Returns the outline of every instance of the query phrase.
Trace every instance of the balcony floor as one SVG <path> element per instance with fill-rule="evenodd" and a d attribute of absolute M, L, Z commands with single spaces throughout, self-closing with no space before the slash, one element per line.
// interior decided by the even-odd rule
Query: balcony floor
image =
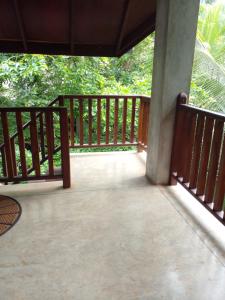
<path fill-rule="evenodd" d="M 37 300 L 43 299 L 108 300 L 187 299 L 198 300 L 225 299 L 225 241 L 219 237 L 225 237 L 224 227 L 180 187 L 167 187 L 153 186 L 146 180 L 143 155 L 134 153 L 112 153 L 108 154 L 85 154 L 71 156 L 72 172 L 72 188 L 63 191 L 61 182 L 34 183 L 8 186 L 1 186 L 1 194 L 12 196 L 20 202 L 23 210 L 21 218 L 15 227 L 0 238 L 0 300 L 28 299 Z M 197 214 L 201 215 L 200 219 L 196 219 Z"/>

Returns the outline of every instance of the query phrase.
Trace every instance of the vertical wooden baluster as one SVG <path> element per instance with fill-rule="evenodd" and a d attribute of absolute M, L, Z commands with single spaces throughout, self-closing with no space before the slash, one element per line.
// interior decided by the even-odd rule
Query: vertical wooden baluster
<path fill-rule="evenodd" d="M 23 128 L 21 112 L 19 111 L 17 111 L 16 114 L 16 121 L 17 125 L 18 139 L 20 155 L 20 159 L 22 172 L 22 177 L 26 178 L 27 176 L 27 170 L 26 159 L 25 146 L 24 137 Z"/>
<path fill-rule="evenodd" d="M 130 139 L 130 143 L 133 143 L 134 141 L 134 136 L 135 122 L 135 118 L 136 102 L 136 98 L 133 97 L 132 100 L 132 109 L 131 120 L 131 124 Z"/>
<path fill-rule="evenodd" d="M 0 149 L 1 150 L 2 162 L 2 166 L 3 176 L 6 177 L 7 177 L 7 172 L 6 163 L 5 152 L 5 148 L 3 145 Z"/>
<path fill-rule="evenodd" d="M 15 139 L 13 138 L 10 139 L 11 145 L 12 160 L 13 172 L 14 176 L 17 176 L 17 163 L 16 158 L 15 143 Z"/>
<path fill-rule="evenodd" d="M 118 144 L 117 143 L 118 135 L 118 97 L 115 98 L 114 114 L 114 145 Z"/>
<path fill-rule="evenodd" d="M 97 144 L 100 145 L 101 141 L 101 98 L 98 98 L 97 101 Z"/>
<path fill-rule="evenodd" d="M 210 157 L 208 173 L 206 184 L 205 195 L 205 199 L 203 200 L 207 203 L 209 203 L 213 202 L 214 190 L 216 182 L 216 179 L 218 167 L 219 158 L 223 132 L 223 122 L 219 120 L 215 121 L 214 133 L 212 143 L 212 147 Z"/>
<path fill-rule="evenodd" d="M 178 177 L 178 171 L 180 167 L 180 163 L 181 148 L 181 138 L 183 133 L 182 129 L 183 119 L 183 113 L 179 108 L 179 104 L 177 105 L 176 114 L 175 126 L 174 131 L 175 129 L 174 137 L 172 154 L 171 165 L 171 175 L 173 175 L 173 173 L 176 173 Z"/>
<path fill-rule="evenodd" d="M 46 125 L 46 131 L 47 147 L 48 161 L 48 165 L 49 175 L 52 176 L 54 175 L 54 161 L 53 163 L 54 141 L 53 124 L 53 115 L 52 111 L 46 111 L 45 115 Z"/>
<path fill-rule="evenodd" d="M 58 98 L 59 106 L 64 106 L 64 97 L 63 96 L 59 96 Z"/>
<path fill-rule="evenodd" d="M 30 112 L 31 121 L 30 126 L 30 134 L 31 142 L 32 156 L 32 160 L 33 166 L 35 173 L 36 176 L 40 176 L 40 164 L 39 153 L 38 138 L 37 129 L 36 116 L 36 112 L 32 111 L 33 112 Z"/>
<path fill-rule="evenodd" d="M 179 171 L 181 170 L 182 162 L 182 153 L 180 149 L 181 149 L 183 133 L 183 126 L 184 124 L 183 119 L 184 113 L 181 108 L 181 105 L 186 103 L 187 102 L 187 98 L 186 94 L 180 93 L 177 98 L 176 111 L 174 129 L 173 143 L 171 159 L 170 172 L 170 184 L 173 185 L 177 183 L 177 182 L 173 177 L 173 175 L 177 176 L 177 179 L 179 176 Z"/>
<path fill-rule="evenodd" d="M 7 170 L 7 175 L 9 179 L 12 179 L 14 174 L 13 173 L 12 157 L 10 137 L 9 135 L 8 122 L 7 112 L 3 111 L 1 113 L 2 126 L 3 136 L 5 147 L 5 154 Z"/>
<path fill-rule="evenodd" d="M 142 142 L 143 146 L 147 145 L 145 144 L 146 128 L 146 120 L 147 122 L 146 117 L 146 110 L 147 112 L 146 107 L 146 103 L 144 98 L 143 101 L 143 115 L 142 130 Z"/>
<path fill-rule="evenodd" d="M 142 98 L 141 96 L 140 101 L 139 115 L 138 132 L 138 152 L 142 151 L 142 147 L 139 147 L 142 145 L 143 141 L 143 124 L 144 108 L 144 103 Z"/>
<path fill-rule="evenodd" d="M 192 162 L 190 178 L 190 189 L 195 189 L 197 185 L 197 181 L 199 169 L 200 156 L 201 152 L 202 142 L 204 126 L 204 122 L 205 120 L 204 115 L 199 114 L 198 116 L 197 123 L 196 133 L 194 143 L 193 159 Z"/>
<path fill-rule="evenodd" d="M 122 131 L 122 143 L 125 144 L 126 140 L 126 133 L 127 117 L 127 98 L 124 98 L 123 109 L 123 116 Z"/>
<path fill-rule="evenodd" d="M 223 205 L 225 197 L 225 134 L 224 136 L 222 150 L 220 162 L 219 172 L 218 173 L 218 178 L 216 184 L 215 193 L 213 210 L 216 211 L 222 211 L 223 209 Z"/>
<path fill-rule="evenodd" d="M 184 183 L 188 183 L 190 179 L 191 164 L 192 160 L 193 151 L 194 139 L 196 127 L 196 120 L 197 116 L 194 112 L 194 115 L 192 112 L 188 112 L 187 114 L 186 125 L 186 134 L 185 132 L 186 138 L 185 147 L 183 161 L 184 166 L 183 173 L 183 181 Z"/>
<path fill-rule="evenodd" d="M 61 156 L 62 166 L 63 186 L 65 188 L 69 188 L 71 184 L 70 175 L 70 164 L 69 149 L 69 145 L 68 126 L 68 121 L 67 110 L 65 109 L 61 109 L 60 112 L 60 127 L 61 147 Z"/>
<path fill-rule="evenodd" d="M 109 144 L 109 127 L 110 111 L 110 100 L 107 96 L 106 101 L 106 144 Z"/>
<path fill-rule="evenodd" d="M 79 131 L 80 145 L 82 146 L 84 142 L 83 139 L 83 99 L 79 99 L 79 113 L 80 115 L 79 119 L 80 133 Z"/>
<path fill-rule="evenodd" d="M 183 177 L 184 173 L 184 160 L 186 148 L 186 137 L 189 124 L 187 122 L 188 113 L 187 112 L 182 110 L 182 108 L 180 109 L 178 105 L 179 116 L 179 120 L 180 120 L 179 124 L 180 128 L 179 130 L 178 149 L 179 149 L 177 155 L 177 176 L 179 177 Z"/>
<path fill-rule="evenodd" d="M 39 122 L 40 126 L 39 130 L 40 140 L 41 156 L 42 160 L 46 159 L 45 158 L 45 143 L 44 134 L 45 136 L 44 131 L 43 116 L 43 115 L 42 111 L 39 116 Z"/>
<path fill-rule="evenodd" d="M 208 117 L 207 116 L 205 123 L 205 127 L 203 140 L 201 157 L 199 171 L 198 179 L 197 184 L 197 195 L 204 195 L 207 172 L 209 156 L 211 144 L 212 137 L 212 133 L 214 121 L 212 118 Z"/>
<path fill-rule="evenodd" d="M 91 145 L 92 145 L 92 100 L 90 97 L 88 100 L 88 128 L 89 126 L 88 133 L 88 144 Z"/>
<path fill-rule="evenodd" d="M 145 121 L 143 131 L 144 132 L 143 143 L 146 147 L 147 146 L 148 140 L 148 130 L 149 118 L 150 104 L 147 99 L 146 101 L 145 99 L 145 107 L 144 111 L 145 115 Z"/>
<path fill-rule="evenodd" d="M 70 144 L 73 148 L 74 144 L 74 103 L 73 98 L 70 98 Z"/>

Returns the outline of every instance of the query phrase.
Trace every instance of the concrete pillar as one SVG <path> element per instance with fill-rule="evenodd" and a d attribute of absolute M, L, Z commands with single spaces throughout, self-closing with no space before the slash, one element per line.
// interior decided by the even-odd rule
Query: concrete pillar
<path fill-rule="evenodd" d="M 169 176 L 171 153 L 176 105 L 176 97 L 181 92 L 189 93 L 195 44 L 196 33 L 199 5 L 199 0 L 157 0 L 157 9 L 156 24 L 155 43 L 153 73 L 151 109 L 150 111 L 149 136 L 148 135 L 149 144 L 147 156 L 146 175 L 154 184 L 168 184 L 169 180 Z"/>

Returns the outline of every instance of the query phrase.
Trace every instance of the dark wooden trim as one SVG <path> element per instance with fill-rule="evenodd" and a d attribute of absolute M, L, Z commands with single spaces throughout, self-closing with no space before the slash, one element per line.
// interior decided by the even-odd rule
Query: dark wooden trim
<path fill-rule="evenodd" d="M 0 182 L 15 182 L 30 181 L 47 180 L 60 180 L 62 179 L 62 175 L 58 174 L 56 175 L 52 175 L 54 176 L 48 175 L 42 175 L 38 176 L 34 175 L 28 177 L 24 177 L 20 176 L 14 177 L 9 179 L 9 178 L 0 177 Z"/>
<path fill-rule="evenodd" d="M 72 147 L 69 148 L 73 148 L 99 148 L 106 147 L 104 148 L 117 147 L 136 146 L 139 144 L 136 142 L 134 143 L 116 143 L 118 144 L 111 143 L 105 144 L 107 143 L 102 144 L 104 143 L 97 145 L 99 144 L 93 144 L 91 145 L 87 144 L 79 145 L 81 144 L 76 144 Z"/>
<path fill-rule="evenodd" d="M 122 14 L 121 22 L 119 28 L 117 40 L 116 45 L 116 53 L 118 56 L 120 50 L 124 34 L 125 26 L 126 26 L 129 13 L 129 10 L 130 0 L 125 0 L 124 5 L 123 11 Z"/>
<path fill-rule="evenodd" d="M 16 13 L 17 21 L 18 23 L 21 36 L 23 42 L 23 46 L 25 51 L 28 51 L 28 47 L 25 33 L 24 25 L 22 17 L 19 6 L 18 1 L 19 0 L 13 0 L 14 4 L 15 11 Z"/>
<path fill-rule="evenodd" d="M 38 42 L 34 41 L 27 40 L 27 45 L 28 49 L 24 52 L 24 47 L 19 40 L 5 40 L 0 42 L 0 52 L 11 53 L 27 53 L 34 54 L 57 55 L 71 55 L 71 50 L 70 43 L 51 43 L 39 41 Z M 73 46 L 74 47 L 73 56 L 90 56 L 103 57 L 101 56 L 110 57 L 116 57 L 115 51 L 115 47 L 110 45 L 92 45 L 94 44 L 86 45 L 79 45 L 74 43 Z"/>
<path fill-rule="evenodd" d="M 72 56 L 74 52 L 74 39 L 73 41 L 74 30 L 73 25 L 74 27 L 74 21 L 73 17 L 74 13 L 73 14 L 74 6 L 74 0 L 69 0 L 69 31 L 70 47 L 70 52 Z"/>
<path fill-rule="evenodd" d="M 155 29 L 155 23 L 156 15 L 154 14 L 146 20 L 134 30 L 126 36 L 123 39 L 123 43 L 121 47 L 119 53 L 118 51 L 117 56 L 121 56 L 128 51 L 145 38 L 152 33 Z"/>

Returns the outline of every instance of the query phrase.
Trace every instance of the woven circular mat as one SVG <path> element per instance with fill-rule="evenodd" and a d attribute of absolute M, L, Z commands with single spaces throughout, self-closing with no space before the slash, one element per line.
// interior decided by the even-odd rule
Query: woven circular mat
<path fill-rule="evenodd" d="M 1 195 L 0 196 L 0 236 L 6 232 L 13 227 L 20 217 L 21 213 L 21 207 L 19 203 L 15 200 L 14 199 L 7 196 Z"/>

